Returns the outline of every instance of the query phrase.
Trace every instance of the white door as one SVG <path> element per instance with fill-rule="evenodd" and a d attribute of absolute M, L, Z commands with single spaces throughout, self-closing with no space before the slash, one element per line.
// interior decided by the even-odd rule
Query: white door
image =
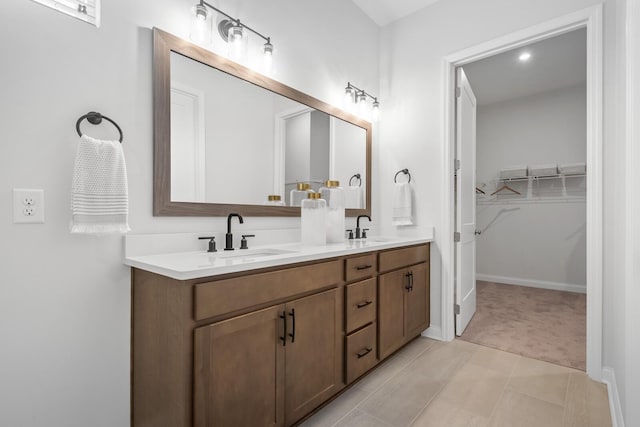
<path fill-rule="evenodd" d="M 456 187 L 456 230 L 459 235 L 459 241 L 455 242 L 456 262 L 455 299 L 456 335 L 461 336 L 476 311 L 476 274 L 475 233 L 476 229 L 475 188 L 476 160 L 476 99 L 466 76 L 462 68 L 457 68 L 456 128 L 456 159 L 460 162 L 456 166 L 457 170 Z"/>
<path fill-rule="evenodd" d="M 199 91 L 174 82 L 171 89 L 171 200 L 185 202 L 205 202 L 205 134 L 204 111 L 204 94 Z"/>

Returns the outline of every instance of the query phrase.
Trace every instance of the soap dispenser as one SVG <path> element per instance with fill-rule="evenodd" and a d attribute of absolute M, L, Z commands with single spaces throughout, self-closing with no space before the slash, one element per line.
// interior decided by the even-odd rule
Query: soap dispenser
<path fill-rule="evenodd" d="M 279 195 L 268 195 L 268 200 L 264 202 L 265 207 L 266 206 L 285 206 L 285 202 L 281 200 L 281 196 Z"/>
<path fill-rule="evenodd" d="M 311 246 L 326 245 L 326 201 L 322 199 L 320 193 L 309 193 L 306 199 L 302 200 L 301 205 L 301 241 L 303 245 Z"/>
<path fill-rule="evenodd" d="M 308 194 L 313 193 L 313 191 L 309 183 L 297 183 L 297 188 L 290 191 L 290 206 L 301 206 L 301 202 L 307 198 Z"/>
<path fill-rule="evenodd" d="M 327 207 L 327 221 L 326 225 L 327 231 L 327 243 L 340 243 L 344 241 L 345 219 L 345 198 L 344 191 L 339 182 L 335 180 L 327 180 L 319 191 L 322 196 L 326 201 Z"/>

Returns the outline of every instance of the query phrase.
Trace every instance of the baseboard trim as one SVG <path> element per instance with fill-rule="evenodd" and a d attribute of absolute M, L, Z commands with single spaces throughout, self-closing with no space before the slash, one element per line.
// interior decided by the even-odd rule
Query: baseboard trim
<path fill-rule="evenodd" d="M 421 336 L 441 341 L 445 341 L 442 334 L 442 330 L 440 326 L 432 326 L 427 329 L 421 333 Z"/>
<path fill-rule="evenodd" d="M 497 283 L 546 289 L 581 293 L 585 294 L 587 291 L 586 285 L 579 285 L 535 280 L 510 277 L 488 275 L 482 274 L 476 274 L 476 279 L 484 281 Z"/>
<path fill-rule="evenodd" d="M 617 384 L 614 369 L 610 367 L 602 367 L 602 380 L 607 386 L 609 402 L 611 417 L 612 427 L 625 427 L 624 419 L 620 402 Z"/>

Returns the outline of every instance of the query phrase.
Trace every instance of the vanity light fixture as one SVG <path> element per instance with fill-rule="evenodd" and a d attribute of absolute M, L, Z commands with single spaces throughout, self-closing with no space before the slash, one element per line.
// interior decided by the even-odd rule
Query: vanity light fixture
<path fill-rule="evenodd" d="M 253 33 L 261 38 L 266 42 L 263 45 L 263 54 L 268 67 L 271 63 L 273 54 L 273 45 L 269 36 L 265 36 L 237 19 L 208 3 L 202 0 L 193 7 L 194 20 L 190 36 L 192 40 L 201 43 L 206 44 L 211 42 L 211 24 L 209 19 L 208 8 L 215 11 L 224 17 L 217 24 L 218 33 L 224 41 L 231 44 L 230 47 L 236 55 L 242 50 L 246 37 L 246 30 Z"/>
<path fill-rule="evenodd" d="M 380 105 L 377 98 L 363 90 L 358 88 L 349 82 L 345 90 L 345 94 L 346 106 L 348 110 L 351 110 L 354 104 L 358 105 L 360 115 L 365 115 L 368 109 L 367 102 L 367 96 L 373 100 L 371 111 L 372 121 L 377 122 L 380 118 Z"/>

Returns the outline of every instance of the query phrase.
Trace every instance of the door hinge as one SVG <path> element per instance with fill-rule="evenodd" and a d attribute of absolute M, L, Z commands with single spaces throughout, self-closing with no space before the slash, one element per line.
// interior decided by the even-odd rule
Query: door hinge
<path fill-rule="evenodd" d="M 460 87 L 456 87 L 455 92 L 455 94 L 456 98 L 461 96 L 461 89 Z"/>
<path fill-rule="evenodd" d="M 459 304 L 455 304 L 454 307 L 454 314 L 459 315 L 460 313 L 460 306 Z"/>
<path fill-rule="evenodd" d="M 458 159 L 456 159 L 454 164 L 455 170 L 459 170 L 461 165 L 460 160 Z"/>
<path fill-rule="evenodd" d="M 460 242 L 461 237 L 460 232 L 454 232 L 454 242 Z"/>

